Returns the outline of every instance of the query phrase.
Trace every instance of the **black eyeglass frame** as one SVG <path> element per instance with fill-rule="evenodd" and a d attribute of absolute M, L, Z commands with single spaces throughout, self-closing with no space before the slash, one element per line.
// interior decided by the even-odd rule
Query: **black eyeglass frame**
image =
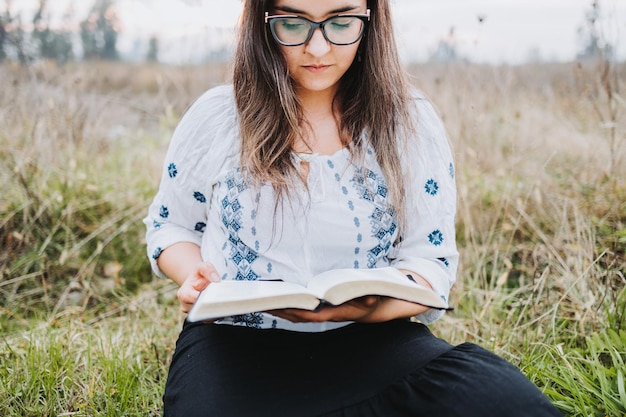
<path fill-rule="evenodd" d="M 371 10 L 367 9 L 365 14 L 341 14 L 330 17 L 320 22 L 316 22 L 304 17 L 296 15 L 269 15 L 269 12 L 265 12 L 265 23 L 269 25 L 273 37 L 280 45 L 287 46 L 300 46 L 308 43 L 314 34 L 315 30 L 320 29 L 325 39 L 331 44 L 339 46 L 344 46 L 351 45 L 359 41 L 364 35 L 367 23 L 370 22 Z M 326 33 L 325 26 L 328 22 L 336 18 L 341 18 L 344 17 L 352 17 L 357 18 L 363 21 L 363 25 L 360 34 L 354 41 L 347 43 L 337 43 L 330 40 Z M 309 25 L 309 33 L 304 41 L 296 44 L 286 43 L 280 40 L 275 31 L 275 22 L 285 19 L 294 19 L 294 18 L 306 21 Z"/>

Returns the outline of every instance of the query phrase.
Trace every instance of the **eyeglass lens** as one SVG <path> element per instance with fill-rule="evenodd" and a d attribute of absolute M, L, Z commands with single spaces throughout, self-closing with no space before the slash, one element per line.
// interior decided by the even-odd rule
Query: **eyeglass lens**
<path fill-rule="evenodd" d="M 322 30 L 327 40 L 334 44 L 345 45 L 355 43 L 362 35 L 364 24 L 360 18 L 352 16 L 336 16 L 318 24 L 299 17 L 294 17 L 276 18 L 271 21 L 271 26 L 278 41 L 286 45 L 300 45 L 307 42 L 310 38 L 314 30 L 319 26 Z"/>

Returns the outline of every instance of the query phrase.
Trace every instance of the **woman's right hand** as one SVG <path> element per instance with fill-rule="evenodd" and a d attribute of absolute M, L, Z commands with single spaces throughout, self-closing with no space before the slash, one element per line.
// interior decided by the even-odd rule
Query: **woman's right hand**
<path fill-rule="evenodd" d="M 211 282 L 219 282 L 221 279 L 214 266 L 210 263 L 206 262 L 201 262 L 197 267 L 195 271 L 186 278 L 177 291 L 177 296 L 180 302 L 181 309 L 184 313 L 188 313 L 191 307 L 198 297 L 200 292 L 206 288 Z"/>

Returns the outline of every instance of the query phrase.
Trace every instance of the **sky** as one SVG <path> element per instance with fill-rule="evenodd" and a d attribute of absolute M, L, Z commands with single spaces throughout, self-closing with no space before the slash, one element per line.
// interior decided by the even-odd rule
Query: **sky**
<path fill-rule="evenodd" d="M 581 41 L 577 30 L 584 25 L 586 11 L 590 10 L 592 0 L 391 0 L 402 59 L 409 61 L 423 61 L 432 55 L 440 41 L 452 41 L 460 55 L 476 62 L 517 64 L 532 59 L 571 61 L 581 49 Z M 208 46 L 214 48 L 232 44 L 232 36 L 241 6 L 241 0 L 117 0 L 122 28 L 119 43 L 122 53 L 139 52 L 145 45 L 149 36 L 158 34 L 161 44 L 160 59 L 171 62 L 186 62 L 201 58 Z M 606 40 L 613 45 L 619 59 L 626 59 L 626 0 L 599 0 L 602 13 L 600 27 Z M 50 6 L 58 16 L 72 4 L 78 17 L 86 14 L 93 0 L 48 0 Z M 8 1 L 12 1 L 14 9 L 34 7 L 36 0 L 0 0 L 0 8 Z"/>

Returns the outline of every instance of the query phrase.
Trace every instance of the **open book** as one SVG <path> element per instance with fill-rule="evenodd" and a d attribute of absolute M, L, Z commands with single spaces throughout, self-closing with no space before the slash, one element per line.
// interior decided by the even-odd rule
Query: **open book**
<path fill-rule="evenodd" d="M 312 278 L 306 287 L 298 284 L 276 280 L 239 281 L 227 280 L 210 284 L 200 295 L 188 314 L 188 321 L 212 320 L 229 316 L 287 308 L 315 310 L 326 304 L 339 305 L 350 300 L 367 295 L 379 295 L 401 299 L 438 309 L 449 309 L 447 303 L 429 288 L 419 284 L 395 268 L 385 267 L 372 269 L 336 269 L 321 273 Z"/>

